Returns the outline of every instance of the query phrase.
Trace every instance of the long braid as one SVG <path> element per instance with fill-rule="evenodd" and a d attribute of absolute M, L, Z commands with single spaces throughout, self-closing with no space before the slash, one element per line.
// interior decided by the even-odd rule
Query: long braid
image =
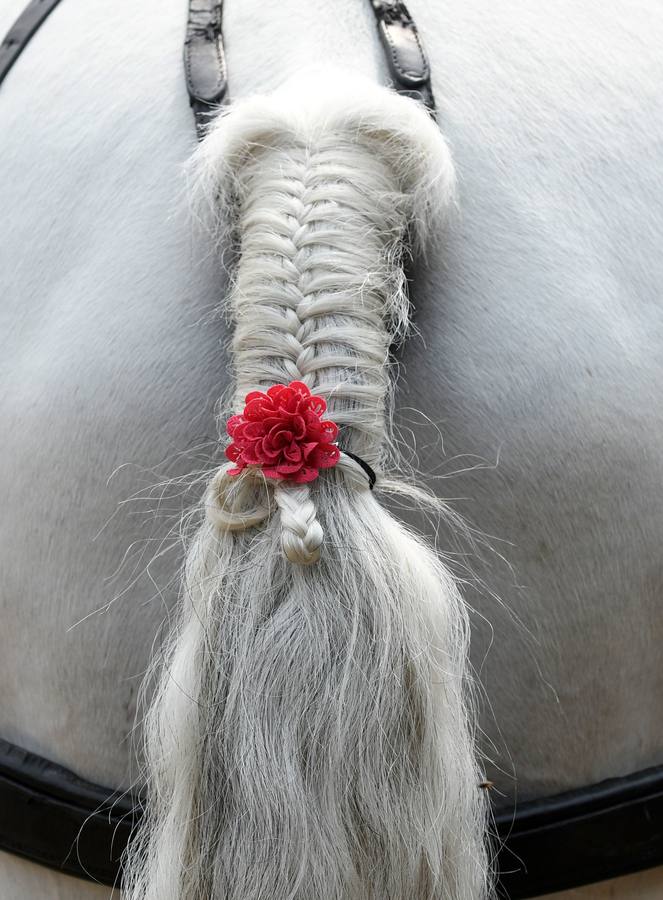
<path fill-rule="evenodd" d="M 389 385 L 386 366 L 389 346 L 395 335 L 389 331 L 392 318 L 386 304 L 393 302 L 395 275 L 400 272 L 398 255 L 386 251 L 397 246 L 405 223 L 402 198 L 394 189 L 393 176 L 379 157 L 366 162 L 372 150 L 351 140 L 327 135 L 317 140 L 313 148 L 299 139 L 288 146 L 259 151 L 237 176 L 242 201 L 239 225 L 241 252 L 236 284 L 231 300 L 237 330 L 232 344 L 237 375 L 236 406 L 240 409 L 247 391 L 285 380 L 300 380 L 326 398 L 334 420 L 346 428 L 342 441 L 377 466 L 384 432 L 384 402 Z M 310 563 L 318 559 L 322 535 L 308 486 L 284 483 L 274 489 L 281 516 L 284 549 L 291 562 Z M 360 183 L 370 174 L 370 185 Z"/>
<path fill-rule="evenodd" d="M 453 578 L 433 551 L 382 508 L 361 466 L 345 455 L 310 484 L 270 483 L 253 469 L 232 477 L 225 465 L 211 479 L 205 498 L 206 519 L 188 553 L 181 622 L 166 649 L 161 681 L 145 722 L 148 798 L 142 831 L 130 854 L 126 883 L 128 900 L 483 900 L 487 891 L 482 805 L 467 706 L 467 615 Z M 296 84 L 267 97 L 250 99 L 225 116 L 204 141 L 194 163 L 199 194 L 218 218 L 227 217 L 238 238 L 238 262 L 228 304 L 235 331 L 232 346 L 236 385 L 232 411 L 241 410 L 247 392 L 292 380 L 302 381 L 325 399 L 340 430 L 338 443 L 378 471 L 378 489 L 388 450 L 389 346 L 408 324 L 402 260 L 406 238 L 422 242 L 435 222 L 435 206 L 449 201 L 453 175 L 448 152 L 434 124 L 413 102 L 371 85 L 343 87 L 336 76 L 307 90 Z"/>

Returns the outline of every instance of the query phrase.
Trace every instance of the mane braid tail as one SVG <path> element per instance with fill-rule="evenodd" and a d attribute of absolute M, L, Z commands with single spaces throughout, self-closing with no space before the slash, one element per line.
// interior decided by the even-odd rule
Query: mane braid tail
<path fill-rule="evenodd" d="M 213 475 L 204 498 L 206 520 L 188 549 L 180 619 L 162 655 L 159 685 L 145 719 L 145 747 L 148 796 L 143 824 L 129 855 L 125 880 L 126 900 L 481 900 L 488 894 L 483 802 L 468 711 L 466 611 L 454 580 L 434 551 L 379 504 L 380 473 L 387 463 L 390 401 L 389 347 L 407 326 L 408 309 L 402 263 L 407 241 L 420 249 L 453 197 L 453 170 L 445 142 L 422 106 L 371 84 L 347 83 L 335 75 L 297 78 L 269 96 L 252 97 L 221 117 L 191 162 L 196 200 L 220 233 L 234 232 L 240 249 L 227 309 L 233 322 L 234 414 L 242 409 L 246 393 L 295 379 L 326 399 L 330 416 L 340 427 L 339 444 L 379 474 L 374 493 L 363 468 L 349 454 L 308 484 L 274 481 L 250 466 L 234 478 L 225 465 Z"/>

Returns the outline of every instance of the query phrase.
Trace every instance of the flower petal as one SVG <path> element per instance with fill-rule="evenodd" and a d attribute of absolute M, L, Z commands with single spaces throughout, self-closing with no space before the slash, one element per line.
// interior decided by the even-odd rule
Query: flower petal
<path fill-rule="evenodd" d="M 306 397 L 310 396 L 311 392 L 308 386 L 304 383 L 300 381 L 291 381 L 289 385 L 290 388 L 298 392 L 301 396 Z"/>
<path fill-rule="evenodd" d="M 267 390 L 267 394 L 271 399 L 276 400 L 283 391 L 287 390 L 287 386 L 283 384 L 274 384 Z"/>
<path fill-rule="evenodd" d="M 247 405 L 253 401 L 259 399 L 264 401 L 268 400 L 268 394 L 261 391 L 253 391 L 248 393 L 245 397 L 245 405 Z"/>
<path fill-rule="evenodd" d="M 308 460 L 313 453 L 316 449 L 318 445 L 317 440 L 312 442 L 303 443 L 299 446 L 301 446 L 302 452 L 304 459 Z"/>
<path fill-rule="evenodd" d="M 253 442 L 255 443 L 248 444 L 242 448 L 242 457 L 246 464 L 260 464 L 264 461 L 260 452 L 260 442 Z"/>
<path fill-rule="evenodd" d="M 318 395 L 311 395 L 303 402 L 306 404 L 306 408 L 319 417 L 326 411 L 327 407 L 325 399 Z"/>
<path fill-rule="evenodd" d="M 336 445 L 330 444 L 320 444 L 309 458 L 308 462 L 318 468 L 329 468 L 335 466 L 338 462 L 340 458 L 340 450 Z"/>
<path fill-rule="evenodd" d="M 330 420 L 325 420 L 320 423 L 326 442 L 332 443 L 338 435 L 339 429 L 337 424 Z"/>
<path fill-rule="evenodd" d="M 291 426 L 296 439 L 301 440 L 305 436 L 306 432 L 306 424 L 304 419 L 301 415 L 297 414 L 292 417 Z"/>
<path fill-rule="evenodd" d="M 282 457 L 289 462 L 294 462 L 301 463 L 303 455 L 301 446 L 292 441 L 288 447 L 284 447 Z"/>
<path fill-rule="evenodd" d="M 270 446 L 276 449 L 282 449 L 290 445 L 293 440 L 293 432 L 281 426 L 275 426 L 265 438 L 265 442 Z"/>
<path fill-rule="evenodd" d="M 282 479 L 282 476 L 278 468 L 274 466 L 263 466 L 262 473 L 266 478 Z"/>
<path fill-rule="evenodd" d="M 281 452 L 281 448 L 277 447 L 273 447 L 268 438 L 264 438 L 257 446 L 256 453 L 260 458 L 260 462 L 271 463 L 280 458 Z"/>
<path fill-rule="evenodd" d="M 298 472 L 302 469 L 302 465 L 301 461 L 297 461 L 290 464 L 281 462 L 276 468 L 279 473 L 285 477 L 290 476 Z"/>
<path fill-rule="evenodd" d="M 226 426 L 227 433 L 232 437 L 234 432 L 237 427 L 243 423 L 243 417 L 240 415 L 234 415 L 228 419 Z"/>
<path fill-rule="evenodd" d="M 306 483 L 315 480 L 318 476 L 318 471 L 316 468 L 308 467 L 304 467 L 291 479 L 296 483 Z"/>
<path fill-rule="evenodd" d="M 241 453 L 240 448 L 235 444 L 231 444 L 226 447 L 224 452 L 226 457 L 232 462 L 236 462 L 240 459 Z"/>

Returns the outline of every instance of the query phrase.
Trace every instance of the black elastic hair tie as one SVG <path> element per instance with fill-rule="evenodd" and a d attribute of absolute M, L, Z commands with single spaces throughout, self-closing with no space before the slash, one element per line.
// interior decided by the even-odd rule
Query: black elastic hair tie
<path fill-rule="evenodd" d="M 365 472 L 369 480 L 369 489 L 373 490 L 377 479 L 374 471 L 366 461 L 351 452 L 341 448 L 341 452 L 345 455 L 349 457 L 359 465 Z"/>

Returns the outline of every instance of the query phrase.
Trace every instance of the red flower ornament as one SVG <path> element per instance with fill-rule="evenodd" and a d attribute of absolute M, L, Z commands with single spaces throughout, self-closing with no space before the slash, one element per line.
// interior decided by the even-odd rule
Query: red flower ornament
<path fill-rule="evenodd" d="M 320 469 L 332 467 L 339 461 L 340 450 L 334 443 L 338 433 L 338 426 L 332 421 L 322 419 L 327 404 L 322 397 L 313 395 L 307 385 L 299 381 L 293 381 L 288 384 L 272 385 L 266 392 L 256 391 L 246 394 L 244 412 L 230 418 L 227 423 L 227 431 L 233 442 L 225 450 L 226 457 L 237 465 L 228 471 L 230 475 L 238 475 L 247 466 L 260 466 L 265 477 L 303 483 L 312 481 L 318 477 Z"/>

